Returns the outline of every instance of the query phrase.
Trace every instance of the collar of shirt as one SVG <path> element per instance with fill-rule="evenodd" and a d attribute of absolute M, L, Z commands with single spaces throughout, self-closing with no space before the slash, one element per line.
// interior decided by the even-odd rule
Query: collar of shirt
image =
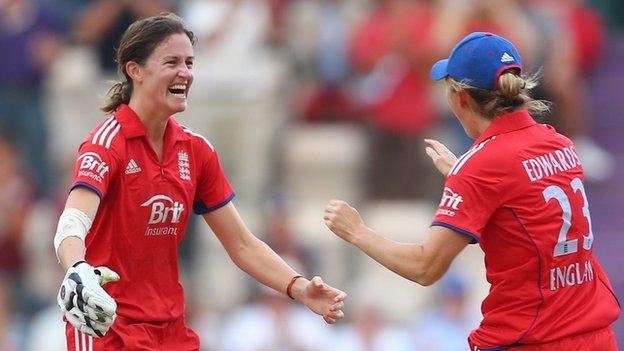
<path fill-rule="evenodd" d="M 501 115 L 495 118 L 484 132 L 474 143 L 476 145 L 494 136 L 518 130 L 538 124 L 526 110 L 520 110 Z"/>
<path fill-rule="evenodd" d="M 122 127 L 121 131 L 127 139 L 144 136 L 147 136 L 147 131 L 136 113 L 126 104 L 121 104 L 115 115 L 115 117 Z M 190 137 L 177 122 L 174 118 L 170 117 L 166 126 L 165 137 L 172 136 L 173 141 L 190 140 Z"/>

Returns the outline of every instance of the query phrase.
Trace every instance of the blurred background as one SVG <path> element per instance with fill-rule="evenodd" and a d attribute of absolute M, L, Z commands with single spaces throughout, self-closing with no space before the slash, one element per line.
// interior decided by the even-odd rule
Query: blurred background
<path fill-rule="evenodd" d="M 453 44 L 470 31 L 493 31 L 516 42 L 528 73 L 540 71 L 543 84 L 536 96 L 554 101 L 557 109 L 546 121 L 575 141 L 586 172 L 596 241 L 594 247 L 621 300 L 624 295 L 623 217 L 624 131 L 622 82 L 624 77 L 624 2 L 615 0 L 204 0 L 0 0 L 0 315 L 0 350 L 65 350 L 64 329 L 55 298 L 63 273 L 56 262 L 52 240 L 67 193 L 78 144 L 104 116 L 98 109 L 115 75 L 114 48 L 125 28 L 135 19 L 169 10 L 179 13 L 200 39 L 195 49 L 195 79 L 187 111 L 177 118 L 212 141 L 220 154 L 226 173 L 237 191 L 236 205 L 251 230 L 308 277 L 316 275 L 349 293 L 345 321 L 331 327 L 298 305 L 260 286 L 235 267 L 200 216 L 191 223 L 180 251 L 180 264 L 187 296 L 187 320 L 201 336 L 203 351 L 339 351 L 465 350 L 467 333 L 478 325 L 480 302 L 488 291 L 481 250 L 475 244 L 463 251 L 445 278 L 428 289 L 395 276 L 334 236 L 323 225 L 321 212 L 330 198 L 345 199 L 358 208 L 368 225 L 389 238 L 411 242 L 422 240 L 441 194 L 442 180 L 426 157 L 422 138 L 438 138 L 460 155 L 472 144 L 446 106 L 440 86 L 430 83 L 427 72 L 434 61 L 447 56 Z M 624 344 L 624 323 L 614 325 L 622 348 Z"/>

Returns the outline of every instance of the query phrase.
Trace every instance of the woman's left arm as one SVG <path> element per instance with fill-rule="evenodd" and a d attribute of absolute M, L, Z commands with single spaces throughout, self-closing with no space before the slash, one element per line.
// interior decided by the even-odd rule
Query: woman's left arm
<path fill-rule="evenodd" d="M 425 242 L 421 244 L 413 243 L 402 243 L 387 239 L 379 235 L 371 229 L 365 226 L 357 210 L 344 201 L 333 200 L 325 207 L 324 218 L 327 227 L 339 237 L 357 247 L 367 255 L 397 274 L 405 278 L 424 286 L 432 285 L 445 274 L 454 258 L 469 244 L 472 238 L 458 233 L 445 227 L 433 226 L 428 229 Z"/>
<path fill-rule="evenodd" d="M 205 220 L 217 237 L 234 263 L 245 272 L 263 284 L 279 292 L 286 293 L 288 287 L 292 281 L 298 274 L 277 254 L 265 243 L 253 235 L 246 226 L 233 204 L 231 202 L 221 208 L 203 215 Z M 326 284 L 319 277 L 315 277 L 311 280 L 301 278 L 295 279 L 290 288 L 291 297 L 305 304 L 310 310 L 322 316 L 326 322 L 331 324 L 345 316 L 342 310 L 344 305 L 345 293 Z"/>

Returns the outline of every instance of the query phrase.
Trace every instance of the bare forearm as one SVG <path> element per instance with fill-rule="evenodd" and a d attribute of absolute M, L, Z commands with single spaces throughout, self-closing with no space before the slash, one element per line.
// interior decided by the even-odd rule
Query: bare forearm
<path fill-rule="evenodd" d="M 224 247 L 230 257 L 238 267 L 263 284 L 283 294 L 291 280 L 297 273 L 287 264 L 267 245 L 250 232 L 240 217 L 233 204 L 229 204 L 217 210 L 204 215 L 204 218 Z M 308 282 L 306 279 L 297 279 L 291 290 L 293 298 L 298 299 L 300 293 Z"/>
<path fill-rule="evenodd" d="M 62 267 L 65 271 L 70 267 L 76 262 L 85 259 L 85 251 L 86 251 L 84 243 L 80 238 L 73 236 L 64 239 L 61 243 L 58 250 L 58 256 L 60 263 Z"/>
<path fill-rule="evenodd" d="M 261 283 L 281 293 L 285 293 L 286 288 L 292 278 L 298 274 L 276 253 L 265 243 L 261 240 L 252 236 L 246 246 L 239 248 L 238 252 L 232 255 L 232 259 L 238 267 Z M 307 279 L 298 279 L 291 289 L 293 297 L 297 297 L 307 282 Z"/>
<path fill-rule="evenodd" d="M 411 243 L 400 243 L 385 238 L 377 234 L 367 227 L 363 227 L 358 235 L 356 240 L 352 243 L 376 261 L 397 274 L 405 278 L 423 285 L 430 285 L 432 282 L 428 275 L 429 264 L 425 254 L 425 249 L 423 245 Z"/>

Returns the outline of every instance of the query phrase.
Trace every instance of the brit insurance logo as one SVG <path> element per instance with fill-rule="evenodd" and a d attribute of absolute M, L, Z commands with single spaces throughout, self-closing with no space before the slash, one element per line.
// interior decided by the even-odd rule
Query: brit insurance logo
<path fill-rule="evenodd" d="M 156 226 L 152 227 L 151 225 L 168 224 L 174 224 L 179 223 L 184 209 L 184 204 L 174 200 L 170 197 L 165 195 L 160 194 L 153 196 L 142 204 L 141 207 L 150 207 L 150 215 L 147 229 L 146 227 L 145 236 L 177 235 L 178 230 L 177 226 Z"/>
<path fill-rule="evenodd" d="M 180 151 L 178 154 L 178 161 L 179 173 L 180 179 L 185 180 L 190 180 L 190 165 L 188 153 L 184 151 Z"/>
<path fill-rule="evenodd" d="M 77 161 L 80 162 L 79 171 L 78 177 L 88 177 L 102 183 L 105 174 L 109 171 L 109 167 L 102 159 L 98 153 L 92 152 L 87 152 L 78 157 Z"/>
<path fill-rule="evenodd" d="M 167 223 L 165 222 L 174 223 L 178 223 L 184 210 L 184 204 L 178 202 L 165 195 L 158 194 L 152 197 L 141 205 L 141 207 L 150 207 L 151 209 L 150 218 L 148 223 L 150 224 Z"/>
<path fill-rule="evenodd" d="M 457 193 L 453 191 L 450 187 L 445 187 L 443 193 L 441 201 L 439 205 L 439 209 L 437 210 L 437 214 L 441 214 L 450 216 L 454 216 L 456 210 L 459 210 L 459 206 L 463 201 L 463 197 Z"/>

